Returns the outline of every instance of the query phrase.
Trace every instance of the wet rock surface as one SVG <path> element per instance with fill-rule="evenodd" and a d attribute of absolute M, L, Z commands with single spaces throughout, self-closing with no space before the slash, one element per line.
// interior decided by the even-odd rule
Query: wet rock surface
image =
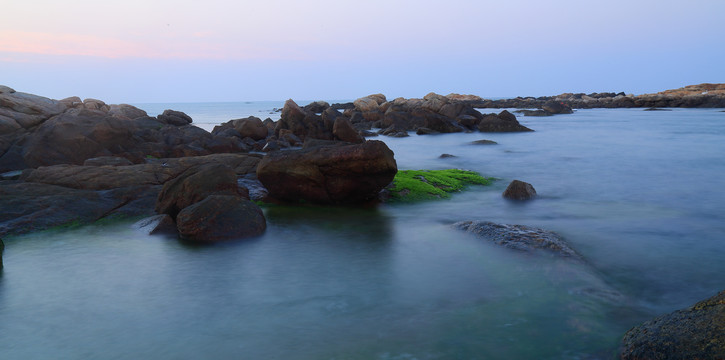
<path fill-rule="evenodd" d="M 636 360 L 653 359 L 657 360 L 674 359 L 725 359 L 725 290 L 706 300 L 699 302 L 691 307 L 658 317 L 633 328 L 626 333 L 622 341 L 621 359 L 628 360 Z"/>
<path fill-rule="evenodd" d="M 538 228 L 530 227 L 522 225 L 500 224 L 484 221 L 463 221 L 453 224 L 453 227 L 462 230 L 472 233 L 482 238 L 507 248 L 527 252 L 537 251 L 539 250 L 559 256 L 580 260 L 582 260 L 581 256 L 566 243 L 564 239 L 554 232 Z"/>
<path fill-rule="evenodd" d="M 257 177 L 268 190 L 271 197 L 279 200 L 291 202 L 309 201 L 314 203 L 335 204 L 363 202 L 376 198 L 379 192 L 392 181 L 397 171 L 397 167 L 392 151 L 381 141 L 371 140 L 360 144 L 348 144 L 312 146 L 301 150 L 273 152 L 264 157 L 257 168 Z"/>

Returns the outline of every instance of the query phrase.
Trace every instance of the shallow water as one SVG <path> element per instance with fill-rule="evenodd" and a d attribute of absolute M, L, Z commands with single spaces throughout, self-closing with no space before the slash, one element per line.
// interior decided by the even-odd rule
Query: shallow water
<path fill-rule="evenodd" d="M 170 238 L 146 235 L 126 223 L 40 233 L 6 239 L 5 269 L 0 278 L 0 344 L 3 359 L 56 358 L 124 358 L 375 359 L 530 359 L 612 359 L 624 331 L 651 317 L 684 307 L 724 289 L 725 193 L 722 180 L 725 170 L 725 112 L 677 109 L 670 112 L 647 112 L 637 109 L 610 110 L 578 110 L 574 115 L 519 119 L 537 132 L 514 134 L 458 134 L 396 138 L 381 137 L 394 151 L 400 169 L 465 168 L 501 179 L 488 187 L 473 187 L 449 200 L 412 205 L 387 205 L 369 209 L 267 207 L 268 231 L 259 238 L 207 247 L 190 247 Z M 451 228 L 450 223 L 470 219 L 531 225 L 559 232 L 588 261 L 577 263 L 538 254 L 524 254 L 501 248 Z M 541 197 L 526 203 L 507 202 L 499 195 L 512 178 L 532 183 Z M 468 145 L 478 139 L 494 139 L 499 145 Z M 455 154 L 457 158 L 439 159 L 441 153 Z"/>

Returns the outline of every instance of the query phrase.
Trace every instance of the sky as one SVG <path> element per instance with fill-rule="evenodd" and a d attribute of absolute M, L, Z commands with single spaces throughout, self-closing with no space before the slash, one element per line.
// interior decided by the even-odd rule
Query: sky
<path fill-rule="evenodd" d="M 117 0 L 0 0 L 0 83 L 20 91 L 60 99 L 71 96 L 100 99 L 110 103 L 191 102 L 223 101 L 352 99 L 379 92 L 389 97 L 421 97 L 430 92 L 474 94 L 485 97 L 539 96 L 573 92 L 621 92 L 642 94 L 706 82 L 725 82 L 725 0 L 619 0 L 601 1 L 561 0 L 535 1 L 513 0 L 500 1 L 478 0 L 417 1 L 273 0 L 258 1 Z"/>

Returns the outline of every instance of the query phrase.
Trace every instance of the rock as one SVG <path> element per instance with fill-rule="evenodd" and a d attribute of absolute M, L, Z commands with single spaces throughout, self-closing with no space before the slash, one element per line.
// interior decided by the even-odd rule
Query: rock
<path fill-rule="evenodd" d="M 156 197 L 161 189 L 161 185 L 131 186 L 107 190 L 76 189 L 41 183 L 16 182 L 0 186 L 0 208 L 4 209 L 0 213 L 0 236 L 7 235 L 13 235 L 42 230 L 61 225 L 91 223 L 104 218 L 123 218 L 155 215 L 153 209 Z"/>
<path fill-rule="evenodd" d="M 3 262 L 4 244 L 1 238 L 0 241 L 0 270 L 4 267 Z"/>
<path fill-rule="evenodd" d="M 649 108 L 643 110 L 645 111 L 673 111 L 670 109 L 665 109 L 653 107 Z"/>
<path fill-rule="evenodd" d="M 108 156 L 102 157 L 91 158 L 84 161 L 83 166 L 123 166 L 134 165 L 131 161 L 125 158 L 119 157 Z"/>
<path fill-rule="evenodd" d="M 464 221 L 453 224 L 455 228 L 469 232 L 507 248 L 522 251 L 529 252 L 541 250 L 558 256 L 582 260 L 581 256 L 564 241 L 559 235 L 552 231 L 520 225 L 500 224 L 484 221 Z"/>
<path fill-rule="evenodd" d="M 192 123 L 192 118 L 186 114 L 180 111 L 178 111 L 167 109 L 161 114 L 157 116 L 158 120 L 163 123 L 175 126 L 183 126 L 188 125 Z"/>
<path fill-rule="evenodd" d="M 574 112 L 569 105 L 565 103 L 557 101 L 549 101 L 542 105 L 542 109 L 548 113 L 553 114 L 570 114 Z"/>
<path fill-rule="evenodd" d="M 322 119 L 322 117 L 307 111 L 297 105 L 293 100 L 289 99 L 285 103 L 280 119 L 276 124 L 274 129 L 274 133 L 279 139 L 281 131 L 286 129 L 291 131 L 296 136 L 303 140 L 308 137 L 320 139 L 333 140 L 332 127 L 330 123 L 328 128 Z"/>
<path fill-rule="evenodd" d="M 165 183 L 162 190 L 159 194 L 155 208 L 156 212 L 160 214 L 167 214 L 174 218 L 183 209 L 204 199 L 212 194 L 242 197 L 237 182 L 237 175 L 231 168 L 225 165 L 217 163 L 209 163 L 192 166 L 175 178 Z"/>
<path fill-rule="evenodd" d="M 725 290 L 718 294 L 691 307 L 658 317 L 633 328 L 626 333 L 622 341 L 621 359 L 625 360 L 646 359 L 725 359 Z"/>
<path fill-rule="evenodd" d="M 529 183 L 517 180 L 513 180 L 504 192 L 503 197 L 514 200 L 527 200 L 535 197 L 537 194 L 533 186 Z"/>
<path fill-rule="evenodd" d="M 171 234 L 175 235 L 178 233 L 176 224 L 171 216 L 167 214 L 161 214 L 142 219 L 133 225 L 134 228 L 150 235 L 155 234 Z"/>
<path fill-rule="evenodd" d="M 380 191 L 392 181 L 397 171 L 397 166 L 392 152 L 382 141 L 370 140 L 360 144 L 331 146 L 322 146 L 304 149 L 272 153 L 265 156 L 257 168 L 257 177 L 268 190 L 271 197 L 281 200 L 293 202 L 306 201 L 317 203 L 335 204 L 354 203 L 375 199 Z"/>
<path fill-rule="evenodd" d="M 457 156 L 450 154 L 448 154 L 444 153 L 439 156 L 439 158 L 443 159 L 444 158 L 453 158 L 457 157 Z"/>
<path fill-rule="evenodd" d="M 108 114 L 115 117 L 124 117 L 128 119 L 135 119 L 148 116 L 147 112 L 143 110 L 127 104 L 123 104 L 117 105 L 114 104 L 109 106 Z"/>
<path fill-rule="evenodd" d="M 260 155 L 237 154 L 214 154 L 206 156 L 164 159 L 156 159 L 151 163 L 126 166 L 93 166 L 57 165 L 26 170 L 21 177 L 22 181 L 49 184 L 78 189 L 105 190 L 123 187 L 143 185 L 162 185 L 167 181 L 178 176 L 192 166 L 209 163 L 215 163 L 224 164 L 232 168 L 237 175 L 241 176 L 255 171 L 257 165 L 261 159 Z"/>
<path fill-rule="evenodd" d="M 207 243 L 251 237 L 260 235 L 266 230 L 266 221 L 260 208 L 252 202 L 237 196 L 221 195 L 212 195 L 196 203 L 183 209 L 177 216 L 177 227 L 180 237 L 185 240 L 194 242 Z"/>
<path fill-rule="evenodd" d="M 361 143 L 365 141 L 363 137 L 359 133 L 352 125 L 348 119 L 343 116 L 339 116 L 334 120 L 333 130 L 333 134 L 336 139 L 347 142 L 352 143 Z"/>
<path fill-rule="evenodd" d="M 315 101 L 303 107 L 305 111 L 318 114 L 323 112 L 328 108 L 330 108 L 330 104 L 324 101 Z"/>
<path fill-rule="evenodd" d="M 416 134 L 419 135 L 426 135 L 439 134 L 439 132 L 425 127 L 421 127 L 416 130 Z"/>
<path fill-rule="evenodd" d="M 504 110 L 497 115 L 491 114 L 484 116 L 479 123 L 478 128 L 480 132 L 517 132 L 534 131 L 520 124 L 517 120 L 515 116 L 506 110 Z"/>
<path fill-rule="evenodd" d="M 234 129 L 237 130 L 241 138 L 247 137 L 251 138 L 256 141 L 259 140 L 264 140 L 268 135 L 268 128 L 263 124 L 262 120 L 253 116 L 246 118 L 233 120 Z"/>
<path fill-rule="evenodd" d="M 552 116 L 552 114 L 544 110 L 517 110 L 516 113 L 521 113 L 525 116 L 535 116 L 539 117 L 544 116 Z"/>
<path fill-rule="evenodd" d="M 493 145 L 498 144 L 498 143 L 492 140 L 489 140 L 484 139 L 480 140 L 477 140 L 470 143 L 470 144 L 475 145 Z"/>

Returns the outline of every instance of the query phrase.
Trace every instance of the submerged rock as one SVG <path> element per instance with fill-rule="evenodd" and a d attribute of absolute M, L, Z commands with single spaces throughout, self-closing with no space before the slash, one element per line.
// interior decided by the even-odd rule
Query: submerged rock
<path fill-rule="evenodd" d="M 687 309 L 680 310 L 664 315 L 633 328 L 626 333 L 622 341 L 621 359 L 628 360 L 653 359 L 725 359 L 725 290 L 706 300 L 700 302 Z"/>
<path fill-rule="evenodd" d="M 518 180 L 513 180 L 504 192 L 502 196 L 508 199 L 517 200 L 527 200 L 533 198 L 537 195 L 536 191 L 532 185 L 526 182 Z"/>
<path fill-rule="evenodd" d="M 530 227 L 522 225 L 500 224 L 484 221 L 464 221 L 453 224 L 453 227 L 475 234 L 480 237 L 505 247 L 521 251 L 530 252 L 538 250 L 542 250 L 558 256 L 571 258 L 581 260 L 581 256 L 564 241 L 557 233 L 543 229 Z"/>
<path fill-rule="evenodd" d="M 257 177 L 268 190 L 271 197 L 281 200 L 293 202 L 306 201 L 317 203 L 330 203 L 334 204 L 362 202 L 376 198 L 379 192 L 392 181 L 397 171 L 397 167 L 393 153 L 382 141 L 370 140 L 361 144 L 324 146 L 320 146 L 296 150 L 270 153 L 263 158 L 257 169 Z"/>
<path fill-rule="evenodd" d="M 260 235 L 266 230 L 266 221 L 261 209 L 251 201 L 236 196 L 222 195 L 210 195 L 203 200 L 183 209 L 177 216 L 177 228 L 182 239 L 189 241 L 206 243 L 251 237 Z"/>

